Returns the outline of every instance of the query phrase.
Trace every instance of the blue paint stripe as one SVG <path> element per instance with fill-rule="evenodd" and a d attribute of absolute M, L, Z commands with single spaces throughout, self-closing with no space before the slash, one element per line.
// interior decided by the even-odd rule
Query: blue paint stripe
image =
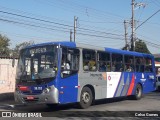
<path fill-rule="evenodd" d="M 124 77 L 124 85 L 121 92 L 120 96 L 124 96 L 124 93 L 126 89 L 125 90 L 127 82 L 130 78 L 129 72 L 128 74 L 127 72 L 127 77 Z M 125 78 L 126 78 L 126 79 L 125 80 Z"/>
<path fill-rule="evenodd" d="M 120 83 L 122 79 L 123 73 L 121 73 L 121 75 L 120 79 L 118 83 L 118 88 L 117 86 L 116 90 L 114 94 L 114 97 L 116 97 L 116 95 L 120 86 Z"/>

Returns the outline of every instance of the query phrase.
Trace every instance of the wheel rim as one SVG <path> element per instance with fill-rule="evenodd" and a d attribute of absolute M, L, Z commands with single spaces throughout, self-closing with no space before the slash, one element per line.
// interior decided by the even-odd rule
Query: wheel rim
<path fill-rule="evenodd" d="M 136 94 L 139 98 L 141 95 L 141 90 L 138 86 L 136 90 Z"/>
<path fill-rule="evenodd" d="M 84 103 L 88 103 L 90 100 L 90 96 L 88 92 L 84 92 L 82 95 L 82 99 Z"/>

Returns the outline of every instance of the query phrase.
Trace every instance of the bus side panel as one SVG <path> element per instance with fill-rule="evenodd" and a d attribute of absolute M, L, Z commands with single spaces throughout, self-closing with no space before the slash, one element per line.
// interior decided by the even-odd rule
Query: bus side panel
<path fill-rule="evenodd" d="M 133 93 L 135 84 L 135 77 L 134 73 L 124 72 L 120 73 L 122 72 L 107 72 L 107 98 L 110 98 L 124 96 L 131 95 Z"/>
<path fill-rule="evenodd" d="M 150 92 L 155 90 L 155 80 L 153 79 L 149 79 L 149 76 L 154 76 L 154 73 L 139 73 L 141 72 L 137 73 L 135 72 L 134 76 L 133 74 L 132 76 L 128 90 L 127 95 L 135 95 L 135 92 L 137 84 L 141 84 L 142 88 L 142 92 L 143 94 L 146 93 Z"/>
<path fill-rule="evenodd" d="M 122 89 L 123 83 L 124 85 L 124 80 L 123 73 L 119 72 L 107 72 L 107 97 L 105 98 L 113 98 L 115 94 L 116 90 L 117 92 L 117 96 L 119 96 Z"/>
<path fill-rule="evenodd" d="M 141 83 L 143 91 L 143 93 L 147 93 L 155 90 L 155 78 L 154 73 L 136 73 L 136 81 L 137 83 Z M 154 76 L 152 80 L 150 77 L 150 76 Z"/>
<path fill-rule="evenodd" d="M 127 95 L 131 82 L 134 74 L 132 73 L 127 72 L 123 72 L 120 79 L 118 86 L 114 95 L 114 97 L 125 96 Z M 133 88 L 131 89 L 130 87 L 130 91 L 132 92 Z"/>
<path fill-rule="evenodd" d="M 79 94 L 78 96 L 82 95 L 81 94 L 81 92 L 84 86 L 92 86 L 94 90 L 94 91 L 91 92 L 95 93 L 95 99 L 99 99 L 106 98 L 107 90 L 107 86 L 106 73 L 94 72 L 85 71 L 81 71 L 79 74 L 79 86 L 80 84 Z M 78 99 L 80 102 L 80 97 Z"/>
<path fill-rule="evenodd" d="M 59 79 L 58 83 L 59 87 L 58 85 L 59 93 L 59 102 L 63 104 L 66 103 L 77 102 L 78 88 L 78 74 L 76 74 L 69 77 L 63 78 L 61 78 Z"/>
<path fill-rule="evenodd" d="M 146 83 L 145 83 L 147 87 L 148 88 L 144 88 L 144 93 L 146 93 L 156 90 L 155 86 L 156 78 L 153 73 L 146 73 Z M 154 78 L 155 79 L 152 78 L 153 76 Z M 150 77 L 151 77 L 151 78 L 150 79 Z"/>

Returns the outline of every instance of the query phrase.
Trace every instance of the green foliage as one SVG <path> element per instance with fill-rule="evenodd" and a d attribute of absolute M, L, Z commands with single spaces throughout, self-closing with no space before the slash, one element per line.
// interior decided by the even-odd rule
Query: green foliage
<path fill-rule="evenodd" d="M 135 46 L 135 51 L 138 52 L 144 53 L 151 54 L 147 47 L 146 43 L 141 40 L 137 40 L 139 41 L 136 41 Z M 126 50 L 127 48 L 127 46 L 126 46 L 122 48 L 122 50 Z M 129 50 L 131 50 L 130 48 Z"/>
<path fill-rule="evenodd" d="M 0 55 L 3 56 L 9 56 L 10 55 L 10 51 L 9 47 L 10 43 L 8 42 L 10 42 L 9 38 L 5 37 L 7 36 L 2 36 L 0 33 Z"/>
<path fill-rule="evenodd" d="M 151 54 L 147 47 L 147 45 L 145 44 L 146 43 L 141 40 L 138 40 L 138 42 L 137 40 L 135 44 L 136 48 L 135 46 L 135 51 L 138 52 L 144 53 Z"/>
<path fill-rule="evenodd" d="M 19 57 L 19 51 L 23 48 L 30 45 L 34 44 L 34 42 L 30 41 L 29 42 L 25 42 L 18 44 L 17 44 L 15 48 L 11 50 L 9 47 L 10 47 L 10 39 L 5 36 L 4 36 L 0 34 L 0 56 L 3 57 L 1 56 L 6 57 L 11 57 L 9 56 Z"/>
<path fill-rule="evenodd" d="M 16 46 L 13 50 L 13 56 L 15 57 L 19 57 L 19 53 L 21 49 L 26 47 L 30 45 L 33 45 L 35 43 L 31 41 L 27 42 L 24 42 L 16 45 Z"/>

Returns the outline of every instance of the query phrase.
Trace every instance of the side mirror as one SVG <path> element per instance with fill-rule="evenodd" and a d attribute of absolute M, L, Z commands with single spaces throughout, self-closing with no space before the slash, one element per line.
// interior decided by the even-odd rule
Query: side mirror
<path fill-rule="evenodd" d="M 12 61 L 12 67 L 16 66 L 15 65 L 15 58 L 13 56 Z"/>

